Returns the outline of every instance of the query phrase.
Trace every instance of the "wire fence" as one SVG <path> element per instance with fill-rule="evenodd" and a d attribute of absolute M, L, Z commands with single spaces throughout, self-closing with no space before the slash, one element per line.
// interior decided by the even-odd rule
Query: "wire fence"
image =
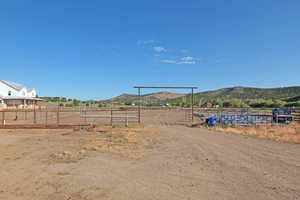
<path fill-rule="evenodd" d="M 198 108 L 197 113 L 198 117 L 203 120 L 207 120 L 211 117 L 211 120 L 218 120 L 221 124 L 229 126 L 264 126 L 277 125 L 281 123 L 289 123 L 293 121 L 300 122 L 300 108 L 285 109 L 279 108 Z"/>
<path fill-rule="evenodd" d="M 137 107 L 123 107 L 116 109 L 109 108 L 95 109 L 74 109 L 70 108 L 42 109 L 30 109 L 0 110 L 0 127 L 19 126 L 46 127 L 53 126 L 66 126 L 93 125 L 108 125 L 121 124 L 127 126 L 130 124 L 135 124 L 139 123 L 139 116 Z M 141 107 L 142 113 L 141 112 L 142 123 L 154 124 L 168 122 L 166 123 L 181 122 L 190 122 L 192 117 L 192 113 L 190 108 L 172 107 Z M 264 116 L 268 118 L 272 118 L 272 108 L 266 108 L 255 109 L 251 108 L 195 108 L 194 119 L 204 120 L 212 116 L 218 116 L 231 114 L 234 115 L 241 115 L 241 119 L 246 115 L 244 114 L 251 115 Z M 291 115 L 294 121 L 300 122 L 300 108 L 294 108 Z"/>
<path fill-rule="evenodd" d="M 23 127 L 31 125 L 34 127 L 42 126 L 69 126 L 90 125 L 94 125 L 98 124 L 105 125 L 110 125 L 123 123 L 123 124 L 127 125 L 130 123 L 137 123 L 136 115 L 136 111 L 132 110 L 120 109 L 30 109 L 32 110 L 24 109 L 18 109 L 14 110 L 0 110 L 1 127 L 18 126 Z"/>

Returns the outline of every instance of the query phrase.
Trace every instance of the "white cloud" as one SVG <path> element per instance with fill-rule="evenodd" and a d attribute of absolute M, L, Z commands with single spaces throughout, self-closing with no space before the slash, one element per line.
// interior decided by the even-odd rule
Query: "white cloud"
<path fill-rule="evenodd" d="M 195 58 L 191 56 L 186 56 L 184 57 L 183 57 L 178 60 L 172 60 L 164 59 L 166 60 L 161 60 L 162 63 L 171 64 L 181 64 L 192 65 L 196 64 L 199 59 Z"/>
<path fill-rule="evenodd" d="M 189 56 L 185 56 L 187 57 L 182 57 L 181 60 L 184 61 L 194 61 L 195 59 L 196 58 Z"/>
<path fill-rule="evenodd" d="M 154 51 L 160 53 L 165 52 L 168 50 L 165 48 L 160 46 L 157 46 L 153 47 L 153 49 Z"/>
<path fill-rule="evenodd" d="M 166 59 L 165 60 L 161 60 L 162 63 L 169 64 L 176 64 L 178 63 L 174 60 L 170 60 Z"/>
<path fill-rule="evenodd" d="M 154 40 L 139 40 L 138 43 L 140 45 L 147 45 L 155 43 L 154 42 Z"/>
<path fill-rule="evenodd" d="M 184 56 L 186 57 L 182 57 L 180 60 L 179 64 L 196 64 L 198 59 L 191 56 Z"/>
<path fill-rule="evenodd" d="M 192 64 L 190 65 L 196 64 L 196 61 L 183 61 L 178 63 L 179 64 Z"/>

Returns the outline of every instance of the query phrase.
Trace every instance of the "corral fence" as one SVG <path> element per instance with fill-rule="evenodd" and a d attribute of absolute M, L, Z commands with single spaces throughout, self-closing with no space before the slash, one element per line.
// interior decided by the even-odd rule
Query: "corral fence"
<path fill-rule="evenodd" d="M 296 108 L 294 109 L 293 110 L 293 114 L 292 112 L 293 118 L 294 120 L 299 122 L 300 124 L 300 108 Z"/>
<path fill-rule="evenodd" d="M 79 126 L 102 125 L 125 124 L 126 126 L 131 123 L 137 123 L 136 110 L 130 109 L 68 109 L 63 109 L 26 109 L 4 110 L 0 110 L 0 128 L 66 128 Z"/>
<path fill-rule="evenodd" d="M 214 117 L 220 120 L 220 122 L 226 125 L 249 126 L 272 125 L 276 125 L 280 122 L 286 122 L 293 121 L 300 122 L 300 108 L 276 109 L 278 108 L 197 108 L 196 111 L 197 115 L 200 119 L 204 120 L 211 117 Z"/>
<path fill-rule="evenodd" d="M 58 108 L 54 109 L 32 109 L 0 110 L 0 128 L 66 128 L 79 126 L 104 125 L 114 125 L 118 124 L 127 126 L 131 124 L 139 124 L 139 112 L 138 107 L 132 107 L 108 108 L 96 109 L 92 108 L 86 109 Z M 166 124 L 170 125 L 175 124 L 183 124 L 191 121 L 193 116 L 195 122 L 204 120 L 212 116 L 218 116 L 226 121 L 239 121 L 239 124 L 249 120 L 258 124 L 262 122 L 269 125 L 273 117 L 271 108 L 195 108 L 193 113 L 191 108 L 171 107 L 153 107 L 141 106 L 140 109 L 142 111 L 140 116 L 143 124 Z M 291 115 L 294 121 L 300 122 L 300 108 L 293 108 Z"/>
<path fill-rule="evenodd" d="M 19 128 L 17 127 L 24 128 L 62 128 L 76 126 L 101 125 L 125 125 L 125 126 L 142 123 L 143 124 L 165 124 L 169 125 L 190 123 L 192 119 L 192 108 L 186 108 L 176 107 L 158 106 L 154 107 L 142 106 L 139 108 L 136 106 L 123 106 L 125 107 L 109 108 L 80 108 L 76 109 L 72 108 L 59 108 L 37 109 L 18 109 L 0 110 L 0 128 Z M 140 123 L 140 118 L 142 119 Z"/>
<path fill-rule="evenodd" d="M 200 114 L 207 116 L 218 114 L 272 114 L 272 110 L 275 108 L 195 108 L 196 113 L 202 115 Z M 292 110 L 292 114 L 294 117 L 294 119 L 299 119 L 300 115 L 300 108 L 289 108 Z"/>

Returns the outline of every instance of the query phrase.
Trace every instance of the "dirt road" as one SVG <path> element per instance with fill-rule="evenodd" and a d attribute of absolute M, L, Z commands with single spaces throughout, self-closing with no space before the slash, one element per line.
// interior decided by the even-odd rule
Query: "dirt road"
<path fill-rule="evenodd" d="M 50 153 L 73 149 L 87 136 L 81 133 L 59 134 L 27 135 L 0 134 L 0 199 L 13 200 L 30 200 L 34 199 L 41 200 L 47 199 L 56 200 L 94 200 L 98 199 L 113 200 L 167 200 L 181 200 L 185 199 L 194 200 L 208 199 L 215 200 L 230 200 L 235 199 L 242 200 L 277 200 L 295 200 L 300 199 L 300 145 L 295 144 L 281 143 L 249 137 L 213 132 L 197 128 L 189 128 L 182 126 L 160 126 L 160 134 L 169 140 L 148 150 L 144 158 L 137 160 L 123 159 L 113 154 L 96 152 L 78 162 L 70 163 L 59 163 L 49 165 L 45 160 Z"/>

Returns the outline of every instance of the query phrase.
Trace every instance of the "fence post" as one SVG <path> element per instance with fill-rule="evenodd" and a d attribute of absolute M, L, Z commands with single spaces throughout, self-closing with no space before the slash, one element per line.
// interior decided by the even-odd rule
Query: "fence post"
<path fill-rule="evenodd" d="M 4 127 L 5 123 L 5 113 L 6 112 L 2 111 L 2 124 Z"/>
<path fill-rule="evenodd" d="M 111 108 L 111 126 L 113 126 L 113 110 Z"/>
<path fill-rule="evenodd" d="M 138 110 L 138 123 L 141 124 L 141 102 L 142 104 L 141 99 L 141 90 L 142 89 L 138 88 L 138 103 L 139 101 Z"/>
<path fill-rule="evenodd" d="M 47 126 L 48 122 L 47 124 L 48 118 L 48 110 L 46 110 L 45 125 L 46 124 Z"/>
<path fill-rule="evenodd" d="M 125 127 L 128 127 L 128 114 L 126 109 L 126 114 L 125 123 Z"/>
<path fill-rule="evenodd" d="M 60 122 L 60 118 L 59 120 L 60 116 L 59 114 L 60 110 L 58 108 L 57 113 L 57 124 L 58 126 Z"/>
<path fill-rule="evenodd" d="M 34 124 L 36 124 L 36 113 L 35 104 L 34 107 Z"/>
<path fill-rule="evenodd" d="M 194 120 L 194 90 L 192 87 L 192 97 L 191 101 L 192 105 L 192 112 L 191 110 L 192 114 L 192 118 L 191 121 L 193 124 Z"/>

